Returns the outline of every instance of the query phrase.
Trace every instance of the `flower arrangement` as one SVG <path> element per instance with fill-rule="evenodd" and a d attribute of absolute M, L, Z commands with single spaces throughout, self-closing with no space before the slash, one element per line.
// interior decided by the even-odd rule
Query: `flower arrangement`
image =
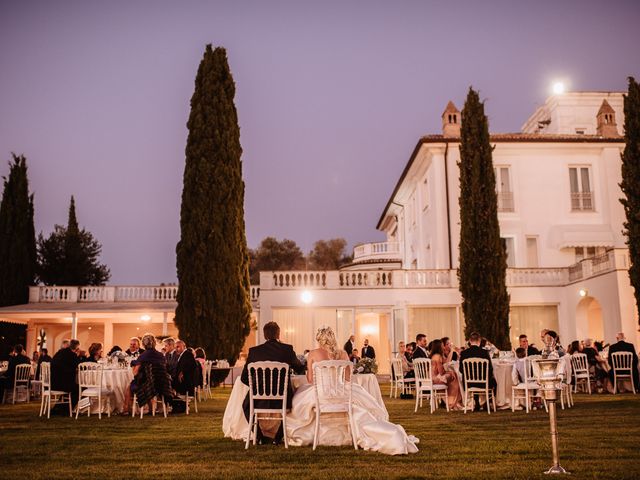
<path fill-rule="evenodd" d="M 354 367 L 354 374 L 376 374 L 378 370 L 378 366 L 375 360 L 370 358 L 364 357 L 357 362 Z"/>
<path fill-rule="evenodd" d="M 117 362 L 120 366 L 122 366 L 126 365 L 127 359 L 128 357 L 126 353 L 122 351 L 119 350 L 114 352 L 109 356 L 110 359 L 112 364 Z"/>

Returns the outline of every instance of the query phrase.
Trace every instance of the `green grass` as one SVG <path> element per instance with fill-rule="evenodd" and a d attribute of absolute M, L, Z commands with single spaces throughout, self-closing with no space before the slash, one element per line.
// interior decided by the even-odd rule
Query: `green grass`
<path fill-rule="evenodd" d="M 38 404 L 0 405 L 0 478 L 41 479 L 83 478 L 88 479 L 138 479 L 157 478 L 186 479 L 196 478 L 291 479 L 437 478 L 442 479 L 474 478 L 547 478 L 540 473 L 550 466 L 550 446 L 548 416 L 543 411 L 523 412 L 500 411 L 490 416 L 483 412 L 463 414 L 458 412 L 447 413 L 442 409 L 431 415 L 426 407 L 414 414 L 412 401 L 385 399 L 392 421 L 402 424 L 407 432 L 420 438 L 420 453 L 394 457 L 350 448 L 320 447 L 314 452 L 310 447 L 257 446 L 244 451 L 244 443 L 223 438 L 221 428 L 222 416 L 230 390 L 217 388 L 213 399 L 200 405 L 200 413 L 188 416 L 131 418 L 117 416 L 100 420 L 95 416 L 77 420 L 57 417 L 49 420 L 38 418 Z M 561 464 L 574 474 L 572 478 L 596 478 L 601 479 L 640 478 L 640 395 L 594 395 L 577 395 L 574 409 L 559 411 L 559 431 Z"/>

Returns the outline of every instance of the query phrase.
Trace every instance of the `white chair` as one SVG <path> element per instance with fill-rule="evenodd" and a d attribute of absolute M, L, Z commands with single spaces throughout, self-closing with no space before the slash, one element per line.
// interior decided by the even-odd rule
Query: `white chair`
<path fill-rule="evenodd" d="M 468 395 L 471 394 L 472 401 L 476 396 L 485 396 L 488 414 L 490 414 L 491 406 L 490 400 L 493 400 L 494 413 L 497 411 L 495 398 L 493 390 L 489 386 L 489 364 L 490 360 L 479 358 L 470 358 L 463 361 L 463 384 L 465 388 L 464 413 L 466 414 L 468 406 Z M 470 384 L 482 386 L 469 386 Z"/>
<path fill-rule="evenodd" d="M 195 412 L 198 413 L 198 398 L 197 400 L 198 392 L 198 387 L 194 387 L 193 394 L 192 396 L 188 391 L 184 394 L 176 393 L 176 397 L 184 401 L 185 401 L 186 405 L 185 414 L 188 415 L 190 414 L 190 409 L 191 399 L 194 403 Z"/>
<path fill-rule="evenodd" d="M 40 375 L 42 383 L 42 396 L 41 401 L 40 416 L 44 415 L 45 411 L 47 412 L 47 418 L 50 418 L 51 404 L 53 400 L 54 404 L 66 402 L 68 403 L 69 411 L 69 417 L 72 417 L 72 404 L 70 392 L 51 390 L 51 367 L 49 362 L 42 362 L 40 368 Z"/>
<path fill-rule="evenodd" d="M 319 440 L 321 414 L 331 414 L 342 413 L 346 414 L 352 438 L 354 449 L 358 450 L 356 432 L 352 408 L 352 375 L 348 381 L 346 377 L 353 367 L 352 362 L 345 360 L 327 360 L 314 363 L 313 368 L 313 382 L 315 395 L 316 409 L 313 449 L 315 451 Z"/>
<path fill-rule="evenodd" d="M 418 406 L 422 407 L 424 397 L 428 395 L 430 403 L 430 413 L 434 412 L 438 405 L 439 400 L 444 399 L 447 411 L 449 411 L 449 407 L 447 399 L 447 386 L 443 384 L 434 384 L 432 380 L 431 360 L 426 358 L 417 358 L 413 362 L 415 377 L 416 400 L 414 413 L 418 411 Z"/>
<path fill-rule="evenodd" d="M 522 382 L 512 386 L 512 396 L 511 401 L 512 411 L 515 411 L 516 400 L 525 400 L 525 409 L 526 413 L 530 412 L 532 400 L 537 397 L 542 399 L 541 386 L 536 380 L 533 370 L 534 357 L 524 357 L 524 378 Z"/>
<path fill-rule="evenodd" d="M 204 399 L 208 398 L 212 398 L 211 383 L 212 360 L 206 360 L 204 369 L 203 374 L 203 392 L 205 395 Z"/>
<path fill-rule="evenodd" d="M 87 416 L 90 416 L 91 410 L 91 398 L 97 398 L 98 402 L 98 414 L 100 420 L 102 414 L 103 398 L 106 398 L 106 403 L 107 413 L 110 418 L 111 410 L 111 398 L 112 390 L 103 386 L 103 364 L 91 362 L 83 362 L 78 367 L 79 403 L 84 398 L 88 399 L 89 403 L 87 409 Z M 77 419 L 81 408 L 77 406 L 76 413 L 76 419 Z"/>
<path fill-rule="evenodd" d="M 591 383 L 588 363 L 586 354 L 576 352 L 572 355 L 571 359 L 574 381 L 574 393 L 577 393 L 579 384 L 580 384 L 584 387 L 586 382 L 586 390 L 591 395 Z"/>
<path fill-rule="evenodd" d="M 289 376 L 289 365 L 285 363 L 266 361 L 262 362 L 253 362 L 248 365 L 249 393 L 250 406 L 249 419 L 249 433 L 245 445 L 245 449 L 247 449 L 253 436 L 253 444 L 256 445 L 257 439 L 258 420 L 281 420 L 284 437 L 285 448 L 288 448 L 288 442 L 286 428 L 287 395 Z M 274 408 L 256 408 L 254 401 L 265 401 L 279 402 L 281 406 Z"/>
<path fill-rule="evenodd" d="M 390 397 L 398 398 L 397 397 L 398 390 L 401 389 L 402 394 L 406 393 L 411 391 L 415 385 L 415 378 L 405 378 L 402 367 L 402 359 L 398 358 L 390 360 L 392 372 L 392 376 L 390 392 Z"/>
<path fill-rule="evenodd" d="M 155 416 L 157 409 L 157 403 L 160 402 L 162 406 L 164 418 L 167 418 L 167 408 L 166 404 L 162 395 L 157 395 L 151 402 L 151 412 L 152 416 Z M 132 411 L 131 416 L 135 417 L 136 413 L 136 409 L 139 409 L 140 413 L 140 418 L 142 419 L 144 415 L 144 406 L 140 407 L 137 403 L 137 396 L 138 395 L 134 394 L 132 404 Z"/>
<path fill-rule="evenodd" d="M 22 364 L 16 366 L 14 377 L 14 384 L 12 390 L 9 389 L 5 390 L 3 401 L 4 403 L 8 393 L 12 392 L 12 403 L 15 404 L 18 394 L 24 394 L 27 404 L 30 400 L 30 389 L 29 385 L 32 373 L 32 368 L 31 364 Z"/>
<path fill-rule="evenodd" d="M 633 393 L 636 394 L 633 376 L 633 354 L 630 352 L 615 352 L 611 354 L 611 360 L 614 377 L 614 394 L 617 394 L 618 379 L 627 378 L 630 380 Z"/>
<path fill-rule="evenodd" d="M 568 408 L 572 408 L 573 404 L 572 387 L 570 383 L 572 376 L 571 358 L 566 356 L 560 359 L 558 370 L 561 380 L 560 386 L 561 388 L 561 394 L 560 398 L 561 402 L 561 408 L 564 409 L 565 399 L 566 397 L 566 403 Z M 546 408 L 546 401 L 545 406 Z"/>

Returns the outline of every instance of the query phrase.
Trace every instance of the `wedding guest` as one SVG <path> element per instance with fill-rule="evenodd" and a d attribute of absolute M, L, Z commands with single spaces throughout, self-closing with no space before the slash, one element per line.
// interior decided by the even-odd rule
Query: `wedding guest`
<path fill-rule="evenodd" d="M 457 361 L 459 356 L 458 350 L 451 342 L 449 337 L 443 337 L 441 340 L 443 347 L 443 355 L 446 363 L 453 361 Z"/>
<path fill-rule="evenodd" d="M 527 356 L 527 352 L 524 347 L 518 347 L 515 351 L 516 356 L 516 360 L 513 365 L 512 370 L 512 380 L 514 385 L 517 385 L 521 383 L 525 382 L 525 359 Z"/>
<path fill-rule="evenodd" d="M 398 349 L 396 353 L 395 351 L 395 357 L 398 358 L 404 355 L 405 351 L 405 342 L 403 341 L 399 341 L 398 345 Z"/>
<path fill-rule="evenodd" d="M 92 343 L 89 348 L 87 355 L 83 361 L 90 362 L 98 362 L 102 358 L 103 354 L 103 345 L 100 343 Z"/>
<path fill-rule="evenodd" d="M 200 364 L 203 370 L 205 368 L 206 356 L 204 349 L 199 347 L 195 349 L 195 358 Z"/>
<path fill-rule="evenodd" d="M 344 345 L 344 351 L 349 355 L 351 355 L 352 351 L 355 347 L 355 336 L 353 335 L 352 334 Z"/>
<path fill-rule="evenodd" d="M 610 345 L 608 355 L 609 366 L 611 367 L 609 374 L 610 381 L 613 382 L 614 378 L 613 371 L 612 354 L 618 352 L 629 352 L 633 354 L 632 365 L 632 378 L 637 391 L 639 386 L 638 379 L 638 357 L 634 345 L 626 341 L 625 336 L 623 332 L 619 332 L 616 336 L 616 343 Z"/>
<path fill-rule="evenodd" d="M 122 348 L 117 345 L 114 345 L 108 353 L 107 356 L 109 356 L 109 357 L 116 352 L 121 352 L 122 350 Z"/>
<path fill-rule="evenodd" d="M 358 362 L 361 358 L 359 355 L 358 350 L 357 348 L 354 348 L 349 356 L 350 361 L 352 361 L 352 363 L 357 364 Z"/>
<path fill-rule="evenodd" d="M 460 353 L 459 370 L 463 376 L 463 381 L 466 389 L 466 379 L 464 375 L 464 362 L 469 359 L 476 358 L 484 359 L 488 360 L 488 371 L 489 387 L 495 392 L 497 384 L 494 376 L 492 362 L 488 351 L 485 350 L 480 347 L 481 337 L 477 332 L 473 332 L 469 337 L 468 343 L 471 346 Z M 484 387 L 484 384 L 470 383 L 469 387 Z"/>
<path fill-rule="evenodd" d="M 35 378 L 40 380 L 40 367 L 43 362 L 45 362 L 50 363 L 52 359 L 53 358 L 48 355 L 48 349 L 46 348 L 42 348 L 40 352 L 40 354 L 36 370 L 36 374 Z"/>
<path fill-rule="evenodd" d="M 194 394 L 194 389 L 197 385 L 197 370 L 199 366 L 191 350 L 187 348 L 185 342 L 181 340 L 176 340 L 176 351 L 179 357 L 176 365 L 175 374 L 173 377 L 173 387 L 179 394 L 183 395 L 187 394 L 192 395 Z"/>
<path fill-rule="evenodd" d="M 415 374 L 413 365 L 412 360 L 413 348 L 415 344 L 414 342 L 411 342 L 405 346 L 405 352 L 400 356 L 402 363 L 403 376 L 406 378 L 414 378 Z"/>
<path fill-rule="evenodd" d="M 20 343 L 14 347 L 15 355 L 9 359 L 8 368 L 4 376 L 0 380 L 0 400 L 4 399 L 4 393 L 5 389 L 13 389 L 16 367 L 23 364 L 31 364 L 30 358 L 24 354 L 24 348 Z"/>
<path fill-rule="evenodd" d="M 532 345 L 530 345 L 528 339 L 527 335 L 523 334 L 522 333 L 519 337 L 519 347 L 524 349 L 526 353 L 526 356 L 539 355 L 542 353 L 536 348 Z"/>
<path fill-rule="evenodd" d="M 555 350 L 559 357 L 563 357 L 565 355 L 565 351 L 560 342 L 560 338 L 556 332 L 552 330 L 546 330 L 545 338 L 544 343 L 545 345 L 552 339 L 555 344 Z"/>
<path fill-rule="evenodd" d="M 39 359 L 40 354 L 38 351 L 34 351 L 32 355 L 31 362 L 35 364 L 37 364 Z"/>
<path fill-rule="evenodd" d="M 413 351 L 412 359 L 421 358 L 428 358 L 427 343 L 427 338 L 425 334 L 420 333 L 416 337 L 416 347 Z"/>
<path fill-rule="evenodd" d="M 568 346 L 567 353 L 572 355 L 576 353 L 581 353 L 582 349 L 581 341 L 575 340 Z"/>
<path fill-rule="evenodd" d="M 375 351 L 373 347 L 369 345 L 369 340 L 365 338 L 362 350 L 362 355 L 361 353 L 362 358 L 368 358 L 375 359 L 376 357 Z"/>
<path fill-rule="evenodd" d="M 140 345 L 140 341 L 138 337 L 132 337 L 130 340 L 130 345 L 129 349 L 127 349 L 125 353 L 130 356 L 137 356 L 141 354 L 144 350 L 142 349 Z"/>
<path fill-rule="evenodd" d="M 175 349 L 175 338 L 169 337 L 165 339 L 164 338 L 163 343 L 165 351 L 165 357 L 167 366 L 167 370 L 172 377 L 174 377 L 177 364 L 179 356 L 179 353 Z"/>
<path fill-rule="evenodd" d="M 60 350 L 64 349 L 69 348 L 70 344 L 70 340 L 68 339 L 63 339 L 61 343 Z"/>
<path fill-rule="evenodd" d="M 51 360 L 51 389 L 70 393 L 73 406 L 77 403 L 79 395 L 77 381 L 77 368 L 81 360 L 78 356 L 78 352 L 80 349 L 80 342 L 75 339 L 69 341 L 69 346 L 58 351 Z"/>
<path fill-rule="evenodd" d="M 432 342 L 432 346 L 430 352 L 433 384 L 443 384 L 447 386 L 447 402 L 450 410 L 459 410 L 463 409 L 461 391 L 458 379 L 456 373 L 452 371 L 447 371 L 444 366 L 444 360 L 443 343 L 439 338 Z"/>
<path fill-rule="evenodd" d="M 406 346 L 404 354 L 404 356 L 407 361 L 407 362 L 411 363 L 413 358 L 413 353 L 416 347 L 416 342 L 409 342 Z"/>

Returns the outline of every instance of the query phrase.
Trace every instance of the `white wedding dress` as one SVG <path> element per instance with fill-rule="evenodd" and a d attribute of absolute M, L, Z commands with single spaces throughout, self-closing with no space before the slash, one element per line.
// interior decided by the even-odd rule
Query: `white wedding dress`
<path fill-rule="evenodd" d="M 358 447 L 391 455 L 414 453 L 418 451 L 416 444 L 420 441 L 413 436 L 407 435 L 403 427 L 390 422 L 386 408 L 377 403 L 373 396 L 355 382 L 352 386 L 353 413 Z M 292 400 L 292 410 L 287 415 L 287 434 L 289 445 L 296 446 L 309 446 L 313 444 L 315 421 L 315 395 L 313 385 L 306 384 L 297 389 Z M 248 425 L 242 411 L 242 402 L 249 388 L 238 381 L 227 405 L 223 420 L 223 431 L 226 437 L 246 440 L 248 433 Z M 352 440 L 348 427 L 348 422 L 344 414 L 337 415 L 323 414 L 320 424 L 319 444 L 327 446 L 352 446 Z"/>

